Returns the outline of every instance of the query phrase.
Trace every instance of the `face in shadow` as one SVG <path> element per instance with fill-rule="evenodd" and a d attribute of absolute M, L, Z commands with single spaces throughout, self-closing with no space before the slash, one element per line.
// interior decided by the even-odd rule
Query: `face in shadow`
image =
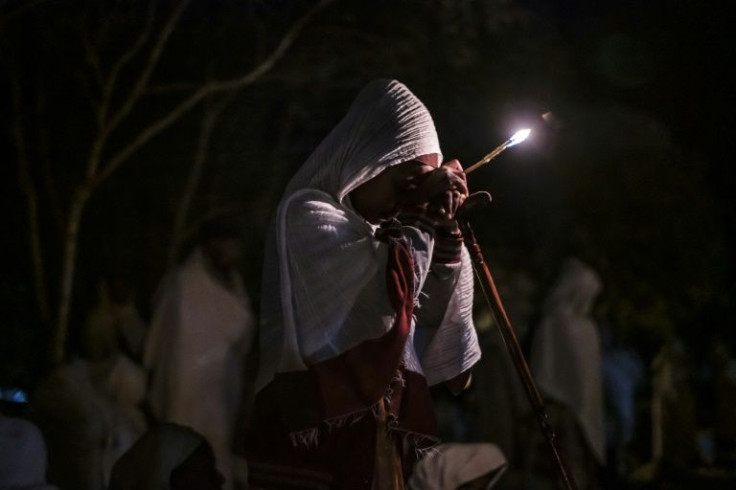
<path fill-rule="evenodd" d="M 367 221 L 376 224 L 396 216 L 402 208 L 406 194 L 415 188 L 422 175 L 431 172 L 434 168 L 419 161 L 412 160 L 388 168 L 372 179 L 353 190 L 350 195 L 353 206 Z"/>

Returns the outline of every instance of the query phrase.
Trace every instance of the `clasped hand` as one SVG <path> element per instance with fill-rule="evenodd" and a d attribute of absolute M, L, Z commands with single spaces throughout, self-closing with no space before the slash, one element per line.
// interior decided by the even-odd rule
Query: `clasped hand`
<path fill-rule="evenodd" d="M 454 219 L 455 214 L 468 196 L 466 176 L 458 160 L 454 159 L 444 163 L 439 167 L 415 177 L 411 187 L 405 194 L 402 205 L 406 209 L 419 208 L 445 219 Z"/>

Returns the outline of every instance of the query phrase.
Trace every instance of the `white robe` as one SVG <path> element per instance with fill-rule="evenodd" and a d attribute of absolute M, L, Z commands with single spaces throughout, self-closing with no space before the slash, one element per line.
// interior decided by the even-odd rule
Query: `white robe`
<path fill-rule="evenodd" d="M 558 280 L 546 302 L 542 321 L 534 335 L 530 360 L 530 366 L 542 393 L 567 407 L 574 415 L 581 428 L 587 444 L 600 464 L 605 464 L 606 456 L 601 348 L 597 327 L 590 315 L 593 303 L 601 288 L 601 283 L 596 273 L 587 265 L 576 259 L 570 259 L 565 264 Z"/>
<path fill-rule="evenodd" d="M 508 463 L 502 451 L 495 444 L 485 443 L 450 443 L 440 445 L 417 463 L 408 484 L 408 490 L 443 490 L 456 489 L 477 479 L 485 476 L 483 489 L 487 490 L 493 487 L 507 469 Z"/>
<path fill-rule="evenodd" d="M 152 373 L 147 402 L 154 416 L 160 420 L 172 422 L 190 427 L 204 436 L 212 446 L 221 469 L 227 478 L 231 480 L 231 469 L 233 428 L 243 395 L 245 361 L 250 352 L 255 333 L 254 319 L 248 298 L 237 276 L 235 292 L 220 284 L 208 270 L 202 250 L 197 249 L 182 265 L 164 280 L 159 291 L 144 355 L 144 363 Z"/>

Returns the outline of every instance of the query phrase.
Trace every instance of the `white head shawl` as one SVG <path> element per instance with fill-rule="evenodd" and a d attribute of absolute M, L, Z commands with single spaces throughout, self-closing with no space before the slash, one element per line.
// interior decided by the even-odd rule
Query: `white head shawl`
<path fill-rule="evenodd" d="M 376 176 L 388 167 L 428 154 L 438 154 L 441 161 L 441 153 L 438 139 L 432 118 L 425 106 L 406 86 L 396 80 L 378 79 L 366 85 L 357 96 L 346 115 L 320 144 L 290 181 L 282 197 L 282 201 L 296 191 L 306 188 L 322 190 L 340 202 L 354 189 Z"/>
<path fill-rule="evenodd" d="M 344 200 L 350 192 L 391 166 L 428 154 L 437 154 L 441 162 L 441 153 L 433 121 L 426 107 L 402 84 L 394 80 L 379 79 L 368 84 L 362 89 L 346 115 L 317 148 L 289 183 L 282 198 L 267 242 L 264 265 L 261 318 L 261 364 L 256 386 L 258 391 L 270 382 L 276 372 L 302 370 L 318 356 L 317 361 L 338 354 L 363 340 L 381 335 L 387 325 L 368 326 L 363 338 L 351 337 L 335 341 L 352 305 L 358 304 L 356 294 L 377 276 L 372 229 Z M 308 271 L 289 264 L 293 250 L 311 247 L 310 252 L 331 251 Z M 306 205 L 312 222 L 287 216 L 289 205 L 299 200 Z M 320 227 L 328 227 L 335 232 L 323 242 L 315 243 L 314 229 L 317 214 Z M 378 305 L 389 301 L 375 296 L 363 298 L 365 304 Z M 295 318 L 300 307 L 308 308 L 313 313 Z M 336 249 L 350 253 L 334 254 Z"/>
<path fill-rule="evenodd" d="M 46 446 L 42 434 L 36 425 L 25 419 L 0 415 L 0 489 L 29 490 L 53 490 L 57 487 L 45 483 L 47 464 Z"/>
<path fill-rule="evenodd" d="M 203 437 L 187 427 L 171 423 L 163 423 L 147 431 L 114 465 L 110 479 L 109 490 L 170 490 L 170 480 L 172 471 L 185 462 L 200 445 L 206 441 Z"/>

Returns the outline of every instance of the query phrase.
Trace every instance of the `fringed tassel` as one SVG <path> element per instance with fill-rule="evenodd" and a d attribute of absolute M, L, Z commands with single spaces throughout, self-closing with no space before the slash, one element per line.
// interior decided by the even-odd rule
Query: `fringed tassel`
<path fill-rule="evenodd" d="M 325 420 L 324 423 L 328 428 L 328 431 L 341 428 L 345 426 L 349 426 L 353 425 L 363 419 L 369 410 L 368 409 L 334 418 Z"/>
<path fill-rule="evenodd" d="M 413 448 L 417 460 L 421 459 L 428 454 L 435 451 L 440 442 L 438 438 L 416 433 L 406 432 L 403 435 L 404 446 Z"/>
<path fill-rule="evenodd" d="M 416 296 L 414 300 L 414 309 L 417 310 L 422 308 L 422 301 L 427 301 L 429 300 L 429 296 L 426 292 L 422 291 L 420 291 Z M 415 323 L 416 321 L 416 315 L 413 314 L 412 317 L 414 321 Z M 417 280 L 416 276 L 414 280 Z"/>
<path fill-rule="evenodd" d="M 381 420 L 381 405 L 385 402 L 388 407 L 394 392 L 393 385 L 398 384 L 404 388 L 406 385 L 406 380 L 402 372 L 403 362 L 397 370 L 389 385 L 383 395 L 382 399 L 363 410 L 337 417 L 327 419 L 322 422 L 326 427 L 328 433 L 346 426 L 350 426 L 355 424 L 364 418 L 369 413 L 377 420 Z M 289 435 L 293 446 L 314 447 L 319 446 L 320 430 L 320 426 L 307 429 L 289 433 Z M 397 418 L 387 413 L 386 422 L 386 427 L 387 433 L 395 430 L 398 425 Z"/>
<path fill-rule="evenodd" d="M 375 408 L 376 404 L 366 409 L 342 416 L 324 420 L 323 423 L 328 433 L 346 426 L 350 426 L 355 424 L 364 418 L 368 413 L 372 413 L 375 417 Z M 312 446 L 316 447 L 319 443 L 319 435 L 321 430 L 319 426 L 291 433 L 289 435 L 294 447 L 302 446 L 307 448 Z"/>
<path fill-rule="evenodd" d="M 403 368 L 403 361 L 401 366 L 399 370 L 397 370 L 396 374 L 392 380 L 391 384 L 395 383 L 393 382 L 398 382 L 402 387 L 406 387 L 406 380 L 404 376 L 403 371 L 401 368 Z"/>
<path fill-rule="evenodd" d="M 403 367 L 403 360 L 394 376 L 389 384 L 389 385 L 384 393 L 383 398 L 388 405 L 390 405 L 391 401 L 394 391 L 393 387 L 397 384 L 402 387 L 406 387 L 406 381 L 402 371 Z"/>

